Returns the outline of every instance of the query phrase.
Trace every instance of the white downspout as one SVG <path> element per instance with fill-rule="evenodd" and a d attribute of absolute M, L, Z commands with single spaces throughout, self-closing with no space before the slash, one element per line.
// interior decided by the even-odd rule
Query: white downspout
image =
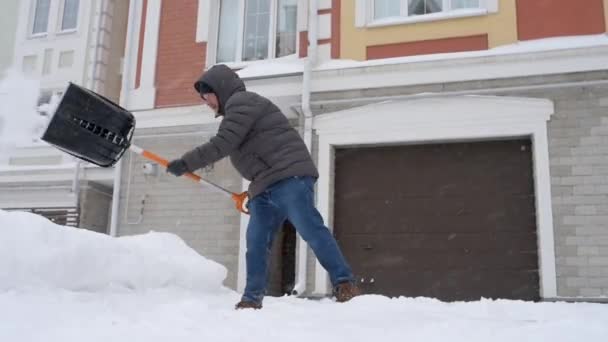
<path fill-rule="evenodd" d="M 304 140 L 308 149 L 312 154 L 312 130 L 313 114 L 310 105 L 311 84 L 312 70 L 317 61 L 317 39 L 318 17 L 318 6 L 317 1 L 308 1 L 309 6 L 308 11 L 308 43 L 307 59 L 304 68 L 303 76 L 302 105 L 302 109 L 304 117 Z M 298 269 L 296 283 L 292 293 L 298 296 L 302 296 L 306 290 L 307 276 L 307 255 L 308 247 L 305 241 L 299 235 L 298 242 Z"/>
<path fill-rule="evenodd" d="M 98 67 L 99 59 L 100 42 L 100 38 L 102 30 L 101 26 L 103 17 L 103 12 L 105 8 L 105 0 L 98 0 L 97 7 L 96 12 L 97 10 L 98 16 L 96 26 L 96 34 L 94 44 L 95 47 L 93 52 L 92 61 L 92 67 L 89 76 L 88 88 L 93 91 L 98 92 L 97 85 L 96 75 Z"/>
<path fill-rule="evenodd" d="M 136 23 L 136 6 L 137 0 L 130 0 L 129 7 L 126 49 L 123 64 L 120 100 L 120 106 L 126 109 L 127 100 L 130 92 L 131 78 L 130 79 L 131 72 L 130 72 L 133 49 L 135 42 L 133 34 Z M 115 166 L 114 173 L 113 188 L 112 203 L 110 232 L 110 236 L 117 236 L 118 230 L 119 206 L 122 165 L 122 159 L 121 157 Z"/>

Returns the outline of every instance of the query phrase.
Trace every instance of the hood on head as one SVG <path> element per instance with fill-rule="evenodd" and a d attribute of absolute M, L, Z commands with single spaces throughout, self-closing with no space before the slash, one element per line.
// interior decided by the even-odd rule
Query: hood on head
<path fill-rule="evenodd" d="M 222 64 L 218 64 L 207 70 L 194 84 L 196 91 L 200 93 L 202 90 L 207 91 L 211 90 L 217 97 L 219 102 L 219 108 L 216 117 L 225 114 L 224 107 L 230 97 L 237 92 L 246 90 L 244 82 L 240 78 L 234 71 L 227 66 Z"/>

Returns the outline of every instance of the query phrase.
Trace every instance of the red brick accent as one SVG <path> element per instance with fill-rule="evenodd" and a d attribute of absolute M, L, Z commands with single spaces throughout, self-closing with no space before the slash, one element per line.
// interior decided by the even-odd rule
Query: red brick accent
<path fill-rule="evenodd" d="M 144 41 L 144 35 L 146 27 L 147 9 L 148 0 L 144 0 L 142 6 L 143 8 L 141 20 L 139 37 L 138 48 L 137 65 L 135 83 L 135 88 L 139 88 L 141 79 L 141 74 L 142 60 Z"/>
<path fill-rule="evenodd" d="M 516 4 L 517 8 L 517 14 L 518 36 L 520 40 L 528 40 L 548 37 L 578 35 L 597 34 L 602 33 L 606 31 L 602 0 L 587 0 L 583 1 L 561 0 L 517 0 Z"/>
<path fill-rule="evenodd" d="M 332 0 L 332 7 L 331 30 L 331 58 L 336 59 L 340 58 L 340 43 L 341 35 L 340 31 L 341 17 L 341 0 Z"/>
<path fill-rule="evenodd" d="M 370 46 L 367 47 L 367 59 L 375 59 L 396 57 L 429 54 L 469 51 L 484 50 L 488 50 L 488 38 L 487 34 L 464 37 L 457 37 L 422 41 Z"/>
<path fill-rule="evenodd" d="M 331 58 L 339 58 L 340 52 L 340 0 L 332 0 L 332 8 L 330 9 L 319 10 L 317 14 L 331 14 L 331 37 L 328 39 L 324 39 L 318 40 L 317 45 L 331 43 Z M 308 31 L 301 31 L 299 34 L 299 57 L 302 58 L 307 57 L 308 39 Z"/>
<path fill-rule="evenodd" d="M 198 0 L 162 1 L 160 24 L 159 40 L 156 73 L 156 107 L 167 107 L 200 104 L 200 100 L 193 87 L 194 82 L 203 72 L 206 62 L 206 43 L 196 43 Z"/>
<path fill-rule="evenodd" d="M 308 37 L 307 39 L 308 32 L 306 31 L 302 31 L 300 32 L 299 33 L 299 57 L 302 58 L 307 57 Z"/>

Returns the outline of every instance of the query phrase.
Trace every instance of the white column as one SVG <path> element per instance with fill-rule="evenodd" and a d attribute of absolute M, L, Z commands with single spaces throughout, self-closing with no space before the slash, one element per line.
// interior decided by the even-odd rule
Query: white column
<path fill-rule="evenodd" d="M 317 190 L 317 207 L 324 221 L 328 227 L 332 227 L 330 220 L 330 205 L 332 192 L 330 189 L 330 185 L 332 174 L 331 170 L 332 166 L 332 146 L 326 138 L 326 136 L 320 135 L 319 138 L 318 163 L 319 176 Z M 315 263 L 315 283 L 313 291 L 313 295 L 326 295 L 328 288 L 328 274 L 317 259 Z"/>
<path fill-rule="evenodd" d="M 161 7 L 162 0 L 148 0 L 145 27 L 140 76 L 140 86 L 129 93 L 128 110 L 142 110 L 155 108 L 154 107 L 156 93 L 155 84 L 156 68 L 158 48 Z M 137 65 L 137 59 L 138 53 L 134 54 L 135 62 L 131 64 L 133 68 L 127 72 L 133 72 L 133 76 L 132 80 L 135 80 L 135 76 Z M 136 33 L 131 39 L 130 43 L 138 43 L 140 24 Z M 139 4 L 140 9 L 142 4 Z M 138 0 L 138 3 L 142 1 Z"/>
<path fill-rule="evenodd" d="M 551 186 L 550 177 L 548 144 L 546 122 L 541 122 L 535 130 L 533 137 L 534 178 L 536 190 L 537 219 L 538 233 L 539 273 L 540 271 L 540 291 L 541 298 L 552 298 L 557 296 L 556 262 L 554 238 L 554 231 L 552 211 Z"/>

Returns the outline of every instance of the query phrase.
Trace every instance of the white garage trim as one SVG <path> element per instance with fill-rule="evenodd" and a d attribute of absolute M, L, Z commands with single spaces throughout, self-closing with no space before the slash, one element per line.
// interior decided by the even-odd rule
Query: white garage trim
<path fill-rule="evenodd" d="M 333 193 L 333 148 L 337 146 L 432 142 L 487 139 L 528 136 L 532 139 L 534 176 L 539 252 L 540 280 L 541 298 L 556 297 L 556 277 L 548 146 L 546 123 L 554 112 L 554 107 L 551 101 L 543 99 L 485 96 L 422 96 L 418 99 L 385 102 L 332 113 L 316 117 L 313 126 L 319 137 L 318 165 L 320 176 L 318 183 L 318 208 L 326 222 L 331 223 L 331 197 Z M 317 260 L 315 267 L 315 295 L 324 295 L 328 293 L 328 277 L 326 272 Z"/>

